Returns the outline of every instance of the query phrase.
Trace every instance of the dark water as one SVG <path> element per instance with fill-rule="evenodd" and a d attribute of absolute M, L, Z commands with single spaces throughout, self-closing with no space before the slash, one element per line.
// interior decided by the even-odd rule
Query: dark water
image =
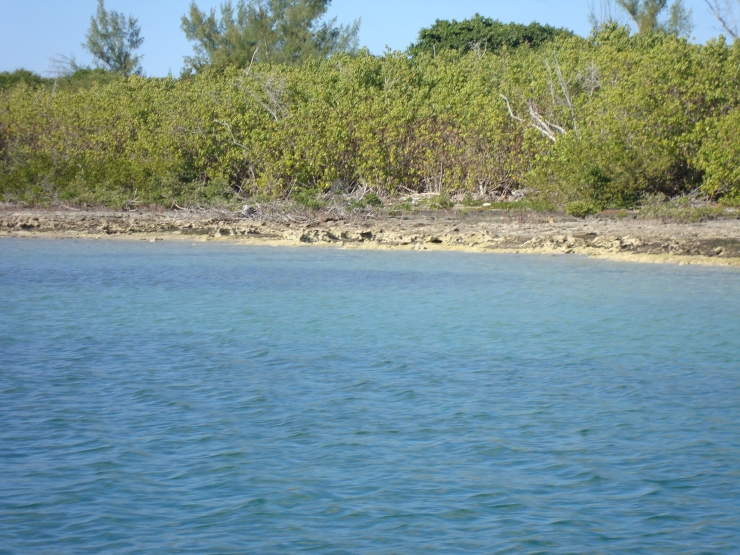
<path fill-rule="evenodd" d="M 255 248 L 231 245 L 1 240 L 0 248 L 0 553 L 359 553 L 365 554 L 468 553 L 740 553 L 740 274 L 739 270 L 630 264 L 561 257 Z"/>

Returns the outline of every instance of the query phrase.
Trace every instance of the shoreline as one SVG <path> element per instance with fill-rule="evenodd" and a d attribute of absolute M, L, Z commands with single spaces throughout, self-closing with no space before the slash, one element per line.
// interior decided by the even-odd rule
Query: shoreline
<path fill-rule="evenodd" d="M 265 246 L 321 246 L 351 249 L 488 252 L 493 253 L 572 254 L 627 262 L 689 264 L 740 267 L 740 220 L 713 220 L 700 223 L 677 223 L 625 218 L 594 217 L 583 220 L 562 215 L 531 213 L 513 215 L 502 211 L 444 211 L 414 212 L 398 216 L 379 216 L 359 221 L 329 219 L 312 223 L 260 221 L 212 211 L 117 212 L 111 211 L 67 209 L 19 209 L 15 207 L 0 209 L 0 237 L 28 237 L 141 240 L 216 241 Z"/>

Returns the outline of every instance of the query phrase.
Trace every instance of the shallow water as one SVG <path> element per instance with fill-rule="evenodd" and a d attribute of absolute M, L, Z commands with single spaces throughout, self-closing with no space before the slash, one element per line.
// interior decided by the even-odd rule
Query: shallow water
<path fill-rule="evenodd" d="M 357 251 L 252 247 L 234 245 L 1 239 L 0 258 L 0 553 L 373 553 L 738 553 L 740 530 L 740 270 L 730 269 L 626 264 L 572 257 Z"/>

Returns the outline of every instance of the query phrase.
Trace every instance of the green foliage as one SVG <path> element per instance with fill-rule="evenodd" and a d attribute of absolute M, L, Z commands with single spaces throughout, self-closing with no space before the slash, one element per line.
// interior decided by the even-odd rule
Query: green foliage
<path fill-rule="evenodd" d="M 411 202 L 406 201 L 399 203 L 393 205 L 388 212 L 388 215 L 393 216 L 399 216 L 407 212 L 411 212 L 413 208 Z"/>
<path fill-rule="evenodd" d="M 91 24 L 86 36 L 86 42 L 82 45 L 94 56 L 97 66 L 122 75 L 141 74 L 142 70 L 140 63 L 141 56 L 133 54 L 144 42 L 137 19 L 131 16 L 127 17 L 115 11 L 106 11 L 103 0 L 98 0 L 97 14 L 91 18 Z"/>
<path fill-rule="evenodd" d="M 476 14 L 473 18 L 460 21 L 437 20 L 430 28 L 421 29 L 417 42 L 409 46 L 409 52 L 413 55 L 424 53 L 433 54 L 449 49 L 464 53 L 474 50 L 496 52 L 504 48 L 513 49 L 524 45 L 538 47 L 557 38 L 572 36 L 572 32 L 566 29 L 560 29 L 534 22 L 528 25 L 513 23 L 507 24 Z"/>
<path fill-rule="evenodd" d="M 0 91 L 13 88 L 23 84 L 30 89 L 39 88 L 46 88 L 50 94 L 52 90 L 74 90 L 108 84 L 123 78 L 119 75 L 100 68 L 78 68 L 73 71 L 53 78 L 45 78 L 25 69 L 20 69 L 13 72 L 0 72 Z"/>
<path fill-rule="evenodd" d="M 12 72 L 0 72 L 0 90 L 4 90 L 22 84 L 24 84 L 30 87 L 36 87 L 48 84 L 50 80 L 46 79 L 35 73 L 24 69 L 18 69 Z"/>
<path fill-rule="evenodd" d="M 683 0 L 675 0 L 669 9 L 669 14 L 668 18 L 662 26 L 662 30 L 669 34 L 673 34 L 680 37 L 688 37 L 694 27 L 692 19 L 692 10 L 687 10 L 684 5 Z"/>
<path fill-rule="evenodd" d="M 566 115 L 553 113 L 553 120 L 568 129 L 567 135 L 559 136 L 530 177 L 530 184 L 560 205 L 577 200 L 588 200 L 598 207 L 633 207 L 642 193 L 662 193 L 675 196 L 702 186 L 702 168 L 695 162 L 701 143 L 699 132 L 704 122 L 739 104 L 740 43 L 729 47 L 722 41 L 711 42 L 705 46 L 693 45 L 669 35 L 638 35 L 630 37 L 623 30 L 611 27 L 595 36 L 591 46 L 578 52 L 558 53 L 561 67 L 574 62 L 581 68 L 566 70 L 571 80 L 567 85 L 573 107 L 571 122 Z"/>
<path fill-rule="evenodd" d="M 668 0 L 616 0 L 618 5 L 626 11 L 636 24 L 640 33 L 647 33 L 660 31 L 682 37 L 690 34 L 693 27 L 691 10 L 686 10 L 682 0 L 675 0 L 669 7 Z M 660 15 L 668 8 L 668 18 L 664 21 L 660 22 Z"/>
<path fill-rule="evenodd" d="M 582 218 L 586 217 L 586 216 L 598 213 L 600 209 L 590 201 L 574 201 L 566 204 L 565 209 L 566 213 L 572 216 Z"/>
<path fill-rule="evenodd" d="M 320 189 L 304 189 L 299 191 L 293 196 L 293 200 L 302 206 L 311 209 L 317 210 L 326 206 L 326 201 L 322 198 Z"/>
<path fill-rule="evenodd" d="M 353 200 L 349 205 L 349 210 L 358 210 L 370 208 L 377 208 L 382 207 L 383 203 L 376 193 L 370 192 L 358 200 Z"/>
<path fill-rule="evenodd" d="M 265 63 L 281 63 L 298 64 L 307 60 L 324 58 L 336 52 L 355 52 L 357 48 L 357 37 L 359 30 L 359 20 L 351 26 L 336 26 L 336 18 L 329 21 L 320 21 L 327 11 L 331 0 L 238 0 L 236 7 L 228 0 L 221 7 L 221 18 L 217 18 L 215 8 L 208 13 L 201 11 L 193 0 L 190 5 L 188 15 L 183 16 L 181 26 L 188 40 L 194 42 L 195 56 L 185 58 L 185 72 L 200 71 L 207 67 L 225 67 L 231 65 L 245 68 L 252 60 Z"/>
<path fill-rule="evenodd" d="M 47 80 L 47 85 L 56 83 L 57 89 L 69 89 L 73 90 L 89 88 L 96 86 L 103 86 L 126 78 L 122 75 L 99 68 L 79 68 L 67 75 L 63 75 L 56 79 Z"/>
<path fill-rule="evenodd" d="M 364 196 L 363 200 L 368 206 L 375 207 L 381 207 L 383 204 L 382 200 L 378 196 L 375 192 L 371 192 Z"/>
<path fill-rule="evenodd" d="M 434 209 L 449 209 L 453 208 L 455 204 L 447 195 L 443 194 L 439 194 L 439 195 L 429 198 L 427 202 L 429 208 Z"/>
<path fill-rule="evenodd" d="M 611 25 L 586 40 L 576 37 L 556 39 L 537 48 L 521 48 L 485 54 L 442 51 L 435 57 L 389 53 L 383 56 L 336 54 L 327 59 L 311 59 L 301 64 L 254 63 L 248 71 L 234 67 L 206 69 L 187 79 L 147 79 L 139 76 L 123 77 L 92 69 L 39 86 L 22 82 L 0 91 L 0 198 L 43 204 L 59 201 L 119 206 L 144 204 L 185 205 L 228 203 L 246 197 L 289 198 L 306 206 L 321 205 L 329 190 L 365 188 L 385 197 L 403 192 L 445 192 L 426 206 L 450 207 L 450 196 L 488 199 L 523 190 L 525 201 L 501 207 L 523 209 L 567 208 L 571 213 L 637 206 L 646 193 L 678 197 L 701 187 L 705 194 L 731 204 L 740 198 L 740 149 L 736 131 L 740 126 L 740 42 L 730 45 L 721 40 L 698 46 L 664 33 L 630 35 L 628 30 Z M 363 200 L 365 207 L 377 202 L 370 193 Z"/>
<path fill-rule="evenodd" d="M 718 197 L 727 204 L 740 205 L 740 109 L 736 108 L 727 115 L 720 117 L 716 120 L 706 122 L 704 128 L 698 131 L 706 136 L 698 153 L 696 162 L 699 169 L 704 172 L 704 191 L 713 196 Z"/>
<path fill-rule="evenodd" d="M 647 195 L 642 201 L 638 216 L 644 219 L 655 219 L 687 223 L 698 222 L 719 218 L 740 217 L 739 213 L 733 213 L 720 206 L 714 206 L 703 203 L 695 204 L 689 197 L 685 196 L 668 199 L 662 195 Z"/>

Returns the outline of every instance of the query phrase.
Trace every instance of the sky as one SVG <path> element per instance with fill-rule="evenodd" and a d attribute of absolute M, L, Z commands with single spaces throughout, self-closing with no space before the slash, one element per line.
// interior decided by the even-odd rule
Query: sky
<path fill-rule="evenodd" d="M 419 29 L 433 24 L 436 19 L 465 19 L 476 13 L 506 22 L 528 23 L 532 21 L 568 28 L 586 37 L 591 29 L 588 20 L 590 0 L 333 0 L 328 16 L 337 18 L 337 23 L 348 24 L 361 17 L 360 45 L 379 55 L 387 47 L 393 50 L 403 50 L 416 39 Z M 47 76 L 52 72 L 51 58 L 61 56 L 74 57 L 79 65 L 91 64 L 91 58 L 81 46 L 98 0 L 0 0 L 0 71 L 12 71 L 22 67 Z M 187 12 L 191 0 L 106 0 L 106 9 L 137 16 L 145 41 L 139 52 L 144 55 L 142 66 L 147 76 L 179 75 L 184 57 L 192 52 L 192 44 L 186 40 L 180 28 L 181 17 Z M 709 12 L 703 0 L 685 0 L 685 4 L 692 9 L 695 26 L 693 40 L 703 42 L 719 34 L 719 27 Z M 222 0 L 195 0 L 201 10 L 219 6 Z"/>

